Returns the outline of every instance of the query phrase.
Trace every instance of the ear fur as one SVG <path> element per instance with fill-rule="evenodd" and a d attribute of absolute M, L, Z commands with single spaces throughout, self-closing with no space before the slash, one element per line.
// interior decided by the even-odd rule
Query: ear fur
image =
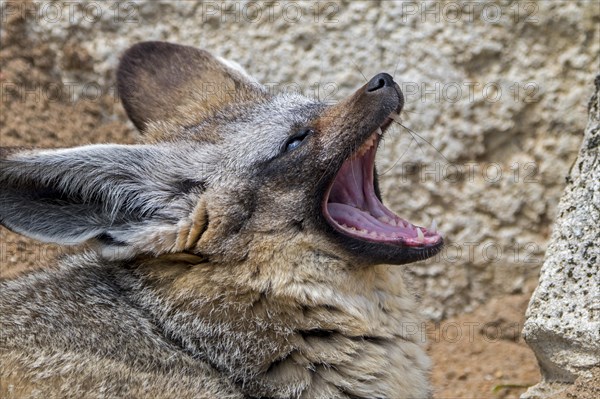
<path fill-rule="evenodd" d="M 105 254 L 113 250 L 112 258 L 128 257 L 144 252 L 157 254 L 184 250 L 198 237 L 206 221 L 205 206 L 201 200 L 203 189 L 203 181 L 194 181 L 186 172 L 200 169 L 185 151 L 164 144 L 160 146 L 146 145 L 94 145 L 62 150 L 24 151 L 2 148 L 0 163 L 0 223 L 11 230 L 42 241 L 69 244 L 92 242 L 101 246 Z"/>
<path fill-rule="evenodd" d="M 126 112 L 137 128 L 143 132 L 154 122 L 170 123 L 179 126 L 193 126 L 224 108 L 232 105 L 259 100 L 267 95 L 266 89 L 245 73 L 243 69 L 238 65 L 213 56 L 206 51 L 192 47 L 163 42 L 152 41 L 138 43 L 124 53 L 117 71 L 117 79 L 118 89 Z"/>

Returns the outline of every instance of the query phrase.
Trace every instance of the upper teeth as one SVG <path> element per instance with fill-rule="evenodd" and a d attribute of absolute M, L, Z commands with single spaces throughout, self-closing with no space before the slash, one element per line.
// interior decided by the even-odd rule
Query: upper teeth
<path fill-rule="evenodd" d="M 361 146 L 356 153 L 357 158 L 358 157 L 364 155 L 366 152 L 372 148 L 374 143 L 376 139 L 376 135 L 371 135 L 367 141 L 361 145 Z"/>
<path fill-rule="evenodd" d="M 422 242 L 422 240 L 423 242 L 425 237 L 421 229 L 419 228 L 416 229 L 418 240 Z"/>

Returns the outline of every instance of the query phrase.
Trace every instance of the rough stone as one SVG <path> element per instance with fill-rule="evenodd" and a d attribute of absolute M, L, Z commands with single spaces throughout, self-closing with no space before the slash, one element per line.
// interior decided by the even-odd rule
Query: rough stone
<path fill-rule="evenodd" d="M 578 157 L 571 170 L 565 192 L 558 207 L 558 216 L 541 271 L 540 280 L 528 307 L 523 335 L 537 357 L 542 374 L 542 382 L 528 391 L 522 398 L 547 398 L 567 388 L 580 376 L 591 378 L 593 368 L 600 366 L 600 159 L 600 74 L 595 81 L 596 91 L 589 105 L 589 121 Z"/>
<path fill-rule="evenodd" d="M 1 52 L 7 53 L 24 38 L 7 31 L 6 21 L 22 13 L 21 35 L 27 39 L 27 57 L 1 57 L 3 109 L 0 135 L 3 145 L 39 145 L 37 136 L 52 137 L 38 117 L 25 124 L 24 105 L 4 103 L 17 85 L 62 83 L 70 95 L 66 103 L 49 103 L 42 94 L 36 104 L 27 103 L 28 110 L 70 107 L 61 119 L 64 130 L 81 129 L 82 133 L 70 135 L 69 146 L 100 139 L 99 130 L 121 132 L 127 126 L 118 105 L 101 106 L 97 91 L 114 97 L 114 71 L 123 49 L 140 40 L 166 40 L 202 47 L 236 61 L 273 90 L 298 90 L 326 101 L 336 101 L 364 83 L 364 79 L 384 70 L 394 75 L 406 94 L 403 124 L 415 133 L 398 126 L 390 130 L 377 158 L 383 195 L 390 207 L 413 222 L 427 225 L 435 217 L 449 244 L 437 259 L 406 267 L 417 292 L 422 293 L 423 308 L 430 318 L 438 319 L 469 310 L 496 295 L 521 292 L 536 279 L 567 172 L 575 158 L 585 124 L 585 105 L 592 91 L 588 83 L 597 70 L 600 47 L 598 6 L 596 1 L 483 2 L 336 1 L 245 2 L 221 1 L 49 2 L 2 2 Z M 76 125 L 73 115 L 85 101 L 97 101 L 92 108 L 103 115 L 95 125 Z M 119 134 L 127 143 L 133 137 L 132 130 Z M 24 77 L 18 73 L 24 70 L 36 72 Z M 45 49 L 39 55 L 29 49 Z M 7 234 L 8 240 L 23 240 Z M 2 269 L 9 263 L 4 257 Z"/>

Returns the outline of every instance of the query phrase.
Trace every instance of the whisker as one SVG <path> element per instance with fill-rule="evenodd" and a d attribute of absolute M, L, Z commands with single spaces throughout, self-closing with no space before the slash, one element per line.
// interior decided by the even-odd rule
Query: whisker
<path fill-rule="evenodd" d="M 335 160 L 335 159 L 332 158 L 329 162 L 323 173 L 319 179 L 317 183 L 318 185 L 324 177 L 330 172 L 331 168 L 331 166 Z M 352 144 L 352 149 L 351 153 L 354 154 L 358 149 L 360 145 L 361 144 L 355 141 Z M 358 187 L 358 184 L 356 180 L 356 177 L 354 173 L 354 168 L 353 171 L 354 179 Z"/>
<path fill-rule="evenodd" d="M 334 159 L 332 158 L 327 165 L 323 173 L 317 182 L 317 184 L 320 184 L 321 180 L 328 174 L 331 168 L 331 166 L 334 161 Z"/>
<path fill-rule="evenodd" d="M 353 180 L 356 186 L 356 187 L 360 187 L 361 185 L 358 183 L 355 171 L 355 168 L 351 168 Z M 357 149 L 359 148 L 357 143 L 355 142 L 353 146 L 352 154 L 356 154 Z"/>
<path fill-rule="evenodd" d="M 412 137 L 410 142 L 406 149 L 395 163 L 388 169 L 384 172 L 377 175 L 379 176 L 383 176 L 384 175 L 396 167 L 396 166 L 402 159 L 410 149 L 411 146 L 414 140 L 416 143 L 416 139 L 413 137 Z"/>
<path fill-rule="evenodd" d="M 399 65 L 401 61 L 401 58 L 399 58 L 399 59 L 394 70 L 393 76 L 392 74 L 392 76 L 394 80 L 397 72 L 397 70 Z"/>
<path fill-rule="evenodd" d="M 354 65 L 358 71 L 362 76 L 365 80 L 366 81 L 368 82 L 368 80 L 359 67 L 351 58 L 350 60 Z"/>
<path fill-rule="evenodd" d="M 414 140 L 416 136 L 428 144 L 433 148 L 449 163 L 451 163 L 449 159 L 444 156 L 442 152 L 430 142 L 420 135 L 413 130 L 407 127 L 398 121 L 394 119 L 393 121 L 406 130 L 410 133 Z M 420 146 L 419 147 L 423 153 L 425 156 L 425 154 Z"/>
<path fill-rule="evenodd" d="M 329 173 L 332 168 L 332 164 L 334 163 L 335 159 L 336 158 L 332 158 L 328 163 L 323 173 L 320 177 L 317 182 L 317 184 L 320 184 L 324 177 Z"/>
<path fill-rule="evenodd" d="M 320 96 L 320 92 L 322 84 L 323 70 L 323 52 L 321 52 L 320 67 L 319 79 L 317 91 L 317 99 L 320 103 L 321 101 Z"/>

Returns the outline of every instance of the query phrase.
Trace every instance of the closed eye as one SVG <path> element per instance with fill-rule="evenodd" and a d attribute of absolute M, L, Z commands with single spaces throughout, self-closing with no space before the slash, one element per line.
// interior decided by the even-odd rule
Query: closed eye
<path fill-rule="evenodd" d="M 284 145 L 283 152 L 288 152 L 293 150 L 299 147 L 309 135 L 313 133 L 313 129 L 303 129 L 288 139 Z"/>

